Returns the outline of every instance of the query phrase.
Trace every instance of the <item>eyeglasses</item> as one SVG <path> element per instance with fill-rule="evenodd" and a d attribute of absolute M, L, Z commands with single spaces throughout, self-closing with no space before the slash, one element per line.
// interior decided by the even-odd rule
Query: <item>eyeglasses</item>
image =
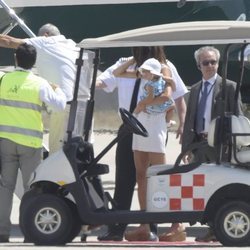
<path fill-rule="evenodd" d="M 209 64 L 214 65 L 218 64 L 217 63 L 217 61 L 215 60 L 206 60 L 200 63 L 204 66 L 208 66 Z"/>

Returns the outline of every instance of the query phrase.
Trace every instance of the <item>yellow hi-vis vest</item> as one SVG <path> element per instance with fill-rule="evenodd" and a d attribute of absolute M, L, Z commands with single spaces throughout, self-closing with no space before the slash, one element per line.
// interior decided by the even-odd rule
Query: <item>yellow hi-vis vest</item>
<path fill-rule="evenodd" d="M 5 74 L 1 81 L 0 90 L 0 137 L 8 139 L 18 144 L 24 145 L 29 147 L 38 148 L 42 147 L 43 129 L 42 117 L 41 113 L 42 107 L 42 103 L 39 97 L 40 85 L 41 79 L 30 72 L 22 71 L 15 71 L 10 73 Z"/>

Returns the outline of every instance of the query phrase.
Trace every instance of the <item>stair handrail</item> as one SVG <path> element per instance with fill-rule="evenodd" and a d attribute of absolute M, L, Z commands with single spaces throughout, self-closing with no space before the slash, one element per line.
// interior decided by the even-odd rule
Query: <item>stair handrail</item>
<path fill-rule="evenodd" d="M 14 22 L 15 23 L 11 22 L 10 25 L 4 30 L 3 34 L 7 34 L 17 25 L 19 25 L 23 30 L 29 37 L 36 37 L 36 36 L 32 31 L 25 23 L 23 20 L 18 17 L 14 10 L 9 7 L 4 1 L 5 0 L 0 0 L 0 4 L 2 7 L 11 18 Z"/>

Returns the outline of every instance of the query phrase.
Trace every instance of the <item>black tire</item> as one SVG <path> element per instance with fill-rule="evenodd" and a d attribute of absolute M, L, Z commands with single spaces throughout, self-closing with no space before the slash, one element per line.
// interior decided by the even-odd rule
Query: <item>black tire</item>
<path fill-rule="evenodd" d="M 225 204 L 220 208 L 216 214 L 214 223 L 213 228 L 216 236 L 219 241 L 225 246 L 250 246 L 250 204 L 242 201 L 232 201 Z"/>
<path fill-rule="evenodd" d="M 71 242 L 76 236 L 78 236 L 81 230 L 81 220 L 77 210 L 76 204 L 75 204 L 71 201 L 67 199 L 65 200 L 69 207 L 70 207 L 73 219 L 73 224 L 71 232 L 69 235 L 69 237 L 67 241 L 67 242 Z"/>
<path fill-rule="evenodd" d="M 22 196 L 21 202 L 19 208 L 19 222 L 20 228 L 23 234 L 24 235 L 25 235 L 23 225 L 23 215 L 26 208 L 30 206 L 30 202 L 34 203 L 33 202 L 35 201 L 32 201 L 34 198 L 35 200 L 38 195 L 38 190 L 35 188 L 33 188 L 24 193 L 23 198 Z M 31 241 L 27 238 L 26 236 L 26 241 Z"/>
<path fill-rule="evenodd" d="M 72 237 L 72 232 L 74 232 L 74 223 L 75 221 L 71 209 L 64 199 L 51 194 L 40 194 L 35 198 L 29 200 L 27 205 L 25 205 L 25 210 L 22 210 L 21 218 L 20 223 L 22 223 L 21 227 L 23 230 L 24 236 L 37 245 L 63 245 L 69 242 Z"/>
<path fill-rule="evenodd" d="M 37 188 L 33 188 L 25 192 L 22 198 L 21 199 L 20 207 L 19 208 L 20 214 L 22 213 L 21 211 L 25 210 L 26 206 L 30 205 L 29 204 L 29 200 L 30 201 L 34 199 L 39 196 L 39 192 Z"/>

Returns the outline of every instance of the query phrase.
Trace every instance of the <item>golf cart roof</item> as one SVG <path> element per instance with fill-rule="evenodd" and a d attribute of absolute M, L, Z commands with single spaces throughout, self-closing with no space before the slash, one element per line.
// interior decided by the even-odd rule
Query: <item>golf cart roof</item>
<path fill-rule="evenodd" d="M 130 30 L 96 38 L 83 39 L 78 45 L 79 47 L 88 49 L 112 47 L 160 46 L 175 45 L 190 45 L 211 44 L 250 43 L 250 21 L 196 21 L 194 22 L 188 22 L 172 23 L 152 26 Z"/>
<path fill-rule="evenodd" d="M 93 5 L 114 4 L 123 4 L 146 3 L 150 3 L 155 2 L 153 3 L 162 2 L 183 2 L 180 0 L 70 0 L 72 1 L 66 0 L 53 0 L 55 1 L 47 0 L 17 0 L 5 0 L 6 4 L 7 4 L 11 7 L 17 7 L 38 6 L 55 6 L 76 5 Z M 185 1 L 190 2 L 205 1 L 209 1 L 207 0 L 186 0 Z"/>

